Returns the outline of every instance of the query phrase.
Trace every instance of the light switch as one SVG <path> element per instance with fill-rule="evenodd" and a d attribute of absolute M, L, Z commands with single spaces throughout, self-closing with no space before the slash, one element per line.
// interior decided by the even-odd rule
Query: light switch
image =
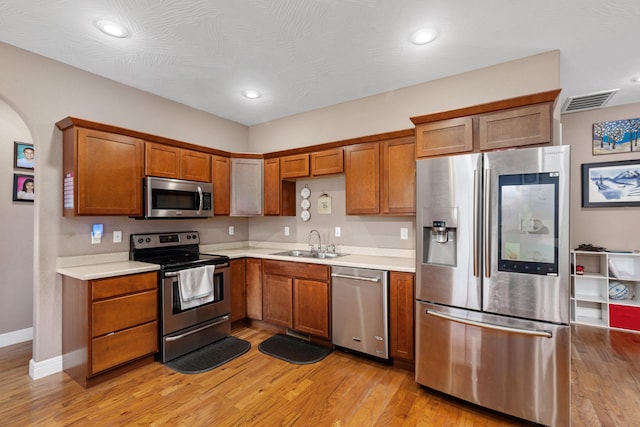
<path fill-rule="evenodd" d="M 122 242 L 122 231 L 114 231 L 113 234 L 113 243 L 118 243 Z"/>
<path fill-rule="evenodd" d="M 401 228 L 401 239 L 403 240 L 407 240 L 408 238 L 408 228 Z"/>
<path fill-rule="evenodd" d="M 340 237 L 341 235 L 341 228 L 339 227 L 335 227 L 335 237 Z"/>
<path fill-rule="evenodd" d="M 234 226 L 229 226 L 229 235 L 234 235 Z"/>
<path fill-rule="evenodd" d="M 290 228 L 287 226 L 285 226 L 284 229 L 284 234 L 285 236 L 289 236 L 290 234 Z"/>

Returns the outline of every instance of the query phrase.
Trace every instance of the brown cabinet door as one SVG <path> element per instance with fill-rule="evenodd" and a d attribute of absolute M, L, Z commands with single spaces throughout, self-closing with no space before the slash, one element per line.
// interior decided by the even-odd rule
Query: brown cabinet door
<path fill-rule="evenodd" d="M 383 160 L 382 177 L 382 212 L 385 214 L 415 214 L 416 186 L 416 174 L 415 145 L 413 137 L 407 137 L 390 140 L 382 142 L 382 156 Z"/>
<path fill-rule="evenodd" d="M 246 318 L 246 295 L 245 288 L 246 290 L 245 279 L 245 259 L 235 259 L 230 261 L 231 290 L 230 291 L 231 305 L 230 320 L 233 322 Z"/>
<path fill-rule="evenodd" d="M 181 157 L 181 173 L 180 175 L 181 179 L 203 182 L 211 182 L 211 157 L 209 154 L 192 150 L 181 149 L 180 155 Z"/>
<path fill-rule="evenodd" d="M 293 279 L 289 277 L 264 273 L 263 278 L 263 321 L 285 327 L 293 327 L 292 320 L 293 315 L 292 310 L 292 287 Z"/>
<path fill-rule="evenodd" d="M 421 124 L 416 126 L 416 158 L 424 157 L 468 152 L 473 150 L 473 122 L 472 117 L 461 117 Z"/>
<path fill-rule="evenodd" d="M 392 357 L 399 358 L 409 361 L 414 361 L 414 313 L 415 309 L 414 288 L 414 273 L 392 272 L 390 274 L 390 353 Z"/>
<path fill-rule="evenodd" d="M 370 143 L 358 144 L 345 147 L 345 158 L 346 214 L 351 215 L 374 214 L 380 213 L 380 145 L 377 143 Z"/>
<path fill-rule="evenodd" d="M 77 215 L 123 215 L 140 216 L 142 212 L 142 199 L 143 141 L 126 136 L 99 131 L 79 128 L 77 139 L 77 166 L 75 181 L 77 187 L 76 210 L 65 209 L 65 213 L 73 213 Z"/>
<path fill-rule="evenodd" d="M 145 175 L 177 179 L 180 178 L 180 149 L 176 147 L 160 144 L 147 142 L 145 145 Z"/>
<path fill-rule="evenodd" d="M 92 340 L 91 375 L 105 370 L 134 360 L 144 356 L 152 354 L 158 351 L 158 321 L 152 322 L 107 335 Z"/>
<path fill-rule="evenodd" d="M 279 158 L 274 158 L 270 159 L 265 159 L 264 164 L 264 215 L 280 215 L 280 197 L 281 193 L 280 180 L 280 165 Z"/>
<path fill-rule="evenodd" d="M 535 144 L 543 144 L 551 142 L 552 103 L 542 103 L 529 106 L 515 108 L 479 116 L 479 132 L 478 136 L 480 149 L 487 150 L 523 146 Z"/>
<path fill-rule="evenodd" d="M 294 300 L 293 304 L 294 310 L 293 320 L 294 318 L 293 329 L 303 332 L 330 339 L 330 302 L 329 283 L 325 281 L 321 281 L 304 279 L 295 279 L 293 291 Z"/>
<path fill-rule="evenodd" d="M 248 258 L 245 261 L 245 272 L 246 294 L 246 304 L 247 316 L 249 319 L 262 320 L 263 316 L 262 301 L 263 296 L 262 287 L 262 259 Z"/>
<path fill-rule="evenodd" d="M 93 317 L 92 336 L 97 337 L 106 334 L 111 333 L 158 319 L 158 315 L 157 290 L 143 292 L 122 296 L 115 298 L 111 298 L 94 302 L 92 309 Z"/>
<path fill-rule="evenodd" d="M 311 176 L 318 176 L 343 173 L 344 171 L 344 151 L 342 147 L 338 148 L 311 153 L 310 160 Z"/>
<path fill-rule="evenodd" d="M 230 215 L 230 158 L 216 155 L 212 155 L 212 170 L 213 194 L 213 201 L 214 215 Z"/>
<path fill-rule="evenodd" d="M 285 156 L 280 158 L 280 165 L 281 171 L 280 176 L 282 179 L 291 178 L 309 177 L 309 154 L 300 154 L 296 155 Z"/>

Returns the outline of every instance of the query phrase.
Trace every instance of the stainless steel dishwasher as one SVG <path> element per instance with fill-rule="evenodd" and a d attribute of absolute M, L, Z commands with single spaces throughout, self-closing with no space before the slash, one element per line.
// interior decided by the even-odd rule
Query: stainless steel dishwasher
<path fill-rule="evenodd" d="M 336 347 L 346 350 L 352 350 L 381 359 L 389 360 L 388 339 L 388 272 L 379 270 L 334 266 L 331 273 L 332 301 L 332 342 Z"/>

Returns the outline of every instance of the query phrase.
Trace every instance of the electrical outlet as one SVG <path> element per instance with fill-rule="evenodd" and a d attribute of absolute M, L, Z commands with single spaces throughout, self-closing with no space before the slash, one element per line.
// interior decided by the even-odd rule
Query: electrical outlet
<path fill-rule="evenodd" d="M 234 235 L 234 226 L 229 226 L 229 235 Z"/>
<path fill-rule="evenodd" d="M 113 234 L 113 243 L 121 243 L 122 241 L 122 231 L 114 231 Z"/>
<path fill-rule="evenodd" d="M 408 228 L 401 228 L 400 233 L 401 231 L 400 236 L 402 240 L 407 240 L 408 238 Z"/>
<path fill-rule="evenodd" d="M 340 237 L 341 235 L 341 227 L 335 227 L 335 237 Z"/>
<path fill-rule="evenodd" d="M 284 229 L 284 234 L 285 236 L 289 236 L 290 234 L 290 228 L 287 226 L 285 226 Z"/>

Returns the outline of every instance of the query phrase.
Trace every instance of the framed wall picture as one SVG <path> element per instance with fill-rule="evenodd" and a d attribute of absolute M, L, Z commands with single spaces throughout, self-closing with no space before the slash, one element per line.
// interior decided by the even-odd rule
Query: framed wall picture
<path fill-rule="evenodd" d="M 582 207 L 617 207 L 640 206 L 640 159 L 635 160 L 585 164 L 582 165 Z"/>
<path fill-rule="evenodd" d="M 33 144 L 26 143 L 15 141 L 14 144 L 14 168 L 27 169 L 34 170 L 34 165 L 35 153 Z"/>
<path fill-rule="evenodd" d="M 14 174 L 13 187 L 13 201 L 28 202 L 33 202 L 35 198 L 35 193 L 34 176 L 32 175 Z"/>
<path fill-rule="evenodd" d="M 613 121 L 594 123 L 593 128 L 592 144 L 593 155 L 597 155 L 623 153 L 627 153 L 635 151 L 640 151 L 639 137 L 640 125 L 640 118 L 628 119 Z"/>

